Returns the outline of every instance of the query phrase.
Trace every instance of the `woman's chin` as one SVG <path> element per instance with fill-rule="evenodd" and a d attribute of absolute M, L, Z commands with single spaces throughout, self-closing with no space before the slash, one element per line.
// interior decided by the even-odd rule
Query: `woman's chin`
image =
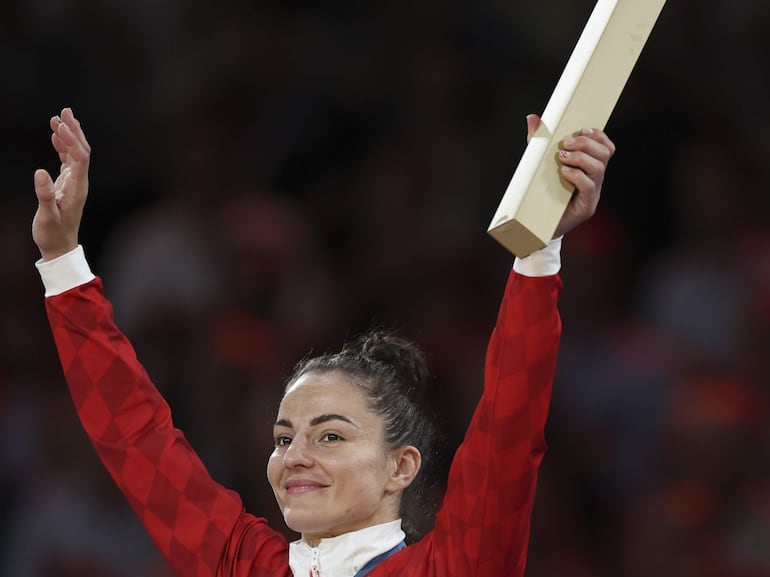
<path fill-rule="evenodd" d="M 284 521 L 288 528 L 297 533 L 304 534 L 319 533 L 323 531 L 323 525 L 317 517 L 317 512 L 308 511 L 284 510 Z"/>

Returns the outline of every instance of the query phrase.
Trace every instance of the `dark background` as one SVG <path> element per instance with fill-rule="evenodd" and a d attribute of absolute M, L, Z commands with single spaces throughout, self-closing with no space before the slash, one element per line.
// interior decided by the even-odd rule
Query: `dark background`
<path fill-rule="evenodd" d="M 479 394 L 485 346 L 512 257 L 484 233 L 525 145 L 525 114 L 542 111 L 594 4 L 587 0 L 302 1 L 6 0 L 0 5 L 0 247 L 0 574 L 10 577 L 155 577 L 169 574 L 84 439 L 67 395 L 46 321 L 30 226 L 35 207 L 31 176 L 37 166 L 57 170 L 47 120 L 67 105 L 76 110 L 93 148 L 90 196 L 80 235 L 93 269 L 104 278 L 116 316 L 215 478 L 239 491 L 250 509 L 282 526 L 264 474 L 273 412 L 290 366 L 310 350 L 322 353 L 375 322 L 397 329 L 422 344 L 437 378 L 431 393 L 446 425 L 445 468 Z M 770 381 L 770 203 L 764 173 L 769 153 L 770 5 L 764 0 L 681 0 L 667 5 L 606 129 L 619 147 L 607 174 L 600 214 L 564 241 L 562 310 L 565 330 L 533 525 L 528 574 L 532 577 L 755 577 L 770 575 L 770 429 L 767 416 Z"/>

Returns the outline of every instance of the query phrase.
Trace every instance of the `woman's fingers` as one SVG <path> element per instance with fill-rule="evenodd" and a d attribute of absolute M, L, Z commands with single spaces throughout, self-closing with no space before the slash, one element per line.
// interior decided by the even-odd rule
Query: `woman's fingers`
<path fill-rule="evenodd" d="M 37 169 L 34 174 L 34 186 L 38 203 L 38 207 L 33 220 L 32 230 L 33 240 L 38 246 L 42 255 L 48 254 L 52 246 L 56 246 L 58 242 L 57 230 L 61 219 L 61 214 L 58 207 L 52 178 L 45 169 Z"/>
<path fill-rule="evenodd" d="M 574 185 L 576 190 L 557 228 L 555 236 L 564 234 L 593 215 L 597 207 L 608 162 L 615 153 L 615 145 L 603 131 L 595 129 L 584 129 L 577 135 L 565 139 L 558 154 L 561 165 L 561 173 L 565 180 Z"/>
<path fill-rule="evenodd" d="M 66 108 L 62 110 L 61 117 L 62 123 L 72 135 L 75 139 L 75 150 L 77 153 L 76 160 L 86 160 L 90 154 L 91 149 L 83 131 L 80 123 L 70 108 Z"/>
<path fill-rule="evenodd" d="M 59 156 L 61 164 L 71 169 L 75 174 L 76 178 L 84 177 L 87 173 L 91 149 L 79 122 L 70 108 L 62 109 L 61 115 L 52 117 L 50 121 L 50 126 L 52 130 L 52 144 Z"/>
<path fill-rule="evenodd" d="M 578 189 L 578 191 L 587 194 L 594 194 L 595 190 L 601 185 L 600 179 L 589 175 L 582 167 L 578 168 L 571 166 L 562 166 L 561 171 L 563 178 Z"/>
<path fill-rule="evenodd" d="M 71 118 L 69 121 L 63 113 L 62 120 L 58 125 L 55 134 L 61 141 L 67 153 L 72 160 L 78 162 L 86 162 L 89 158 L 90 152 L 90 148 L 81 129 L 79 124 L 69 113 Z"/>
<path fill-rule="evenodd" d="M 91 149 L 80 124 L 70 108 L 64 108 L 59 117 L 52 118 L 51 126 L 54 131 L 52 141 L 58 153 L 62 163 L 60 173 L 54 185 L 56 192 L 57 199 L 61 199 L 79 212 L 84 204 L 88 188 L 88 174 Z"/>
<path fill-rule="evenodd" d="M 566 151 L 562 150 L 559 154 L 559 159 L 562 165 L 561 170 L 564 175 L 569 179 L 569 175 L 578 172 L 582 173 L 589 178 L 596 178 L 602 175 L 606 167 L 606 163 L 597 158 L 583 152 L 577 151 Z"/>
<path fill-rule="evenodd" d="M 601 172 L 606 168 L 606 164 L 615 153 L 615 145 L 602 130 L 584 129 L 579 136 L 563 139 L 559 157 L 562 164 L 582 169 L 589 175 Z"/>
<path fill-rule="evenodd" d="M 564 139 L 561 149 L 558 154 L 561 165 L 561 172 L 565 179 L 576 186 L 582 192 L 590 193 L 601 187 L 608 162 L 615 153 L 615 145 L 603 131 L 592 129 L 583 129 L 579 135 Z"/>
<path fill-rule="evenodd" d="M 55 196 L 54 185 L 51 177 L 47 171 L 43 169 L 37 169 L 34 174 L 34 185 L 37 198 L 41 204 L 48 204 L 55 201 Z"/>
<path fill-rule="evenodd" d="M 51 138 L 52 144 L 58 155 L 61 163 L 63 164 L 67 162 L 67 147 L 60 137 L 57 134 L 58 128 L 61 123 L 61 120 L 59 116 L 55 116 L 50 119 L 50 125 L 52 132 Z"/>

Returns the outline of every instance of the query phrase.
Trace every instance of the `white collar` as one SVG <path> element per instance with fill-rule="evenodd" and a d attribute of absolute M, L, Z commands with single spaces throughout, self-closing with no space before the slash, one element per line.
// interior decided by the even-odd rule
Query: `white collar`
<path fill-rule="evenodd" d="M 289 565 L 295 577 L 353 577 L 371 559 L 391 549 L 404 540 L 405 536 L 399 520 L 383 523 L 340 535 L 336 537 L 322 539 L 317 547 L 312 547 L 300 539 L 289 544 Z"/>

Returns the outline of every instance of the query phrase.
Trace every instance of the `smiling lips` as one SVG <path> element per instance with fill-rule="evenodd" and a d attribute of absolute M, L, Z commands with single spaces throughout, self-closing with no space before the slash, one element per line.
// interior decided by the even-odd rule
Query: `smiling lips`
<path fill-rule="evenodd" d="M 327 485 L 316 481 L 301 479 L 288 480 L 284 485 L 287 494 L 292 495 L 299 495 L 323 489 L 327 487 Z"/>

